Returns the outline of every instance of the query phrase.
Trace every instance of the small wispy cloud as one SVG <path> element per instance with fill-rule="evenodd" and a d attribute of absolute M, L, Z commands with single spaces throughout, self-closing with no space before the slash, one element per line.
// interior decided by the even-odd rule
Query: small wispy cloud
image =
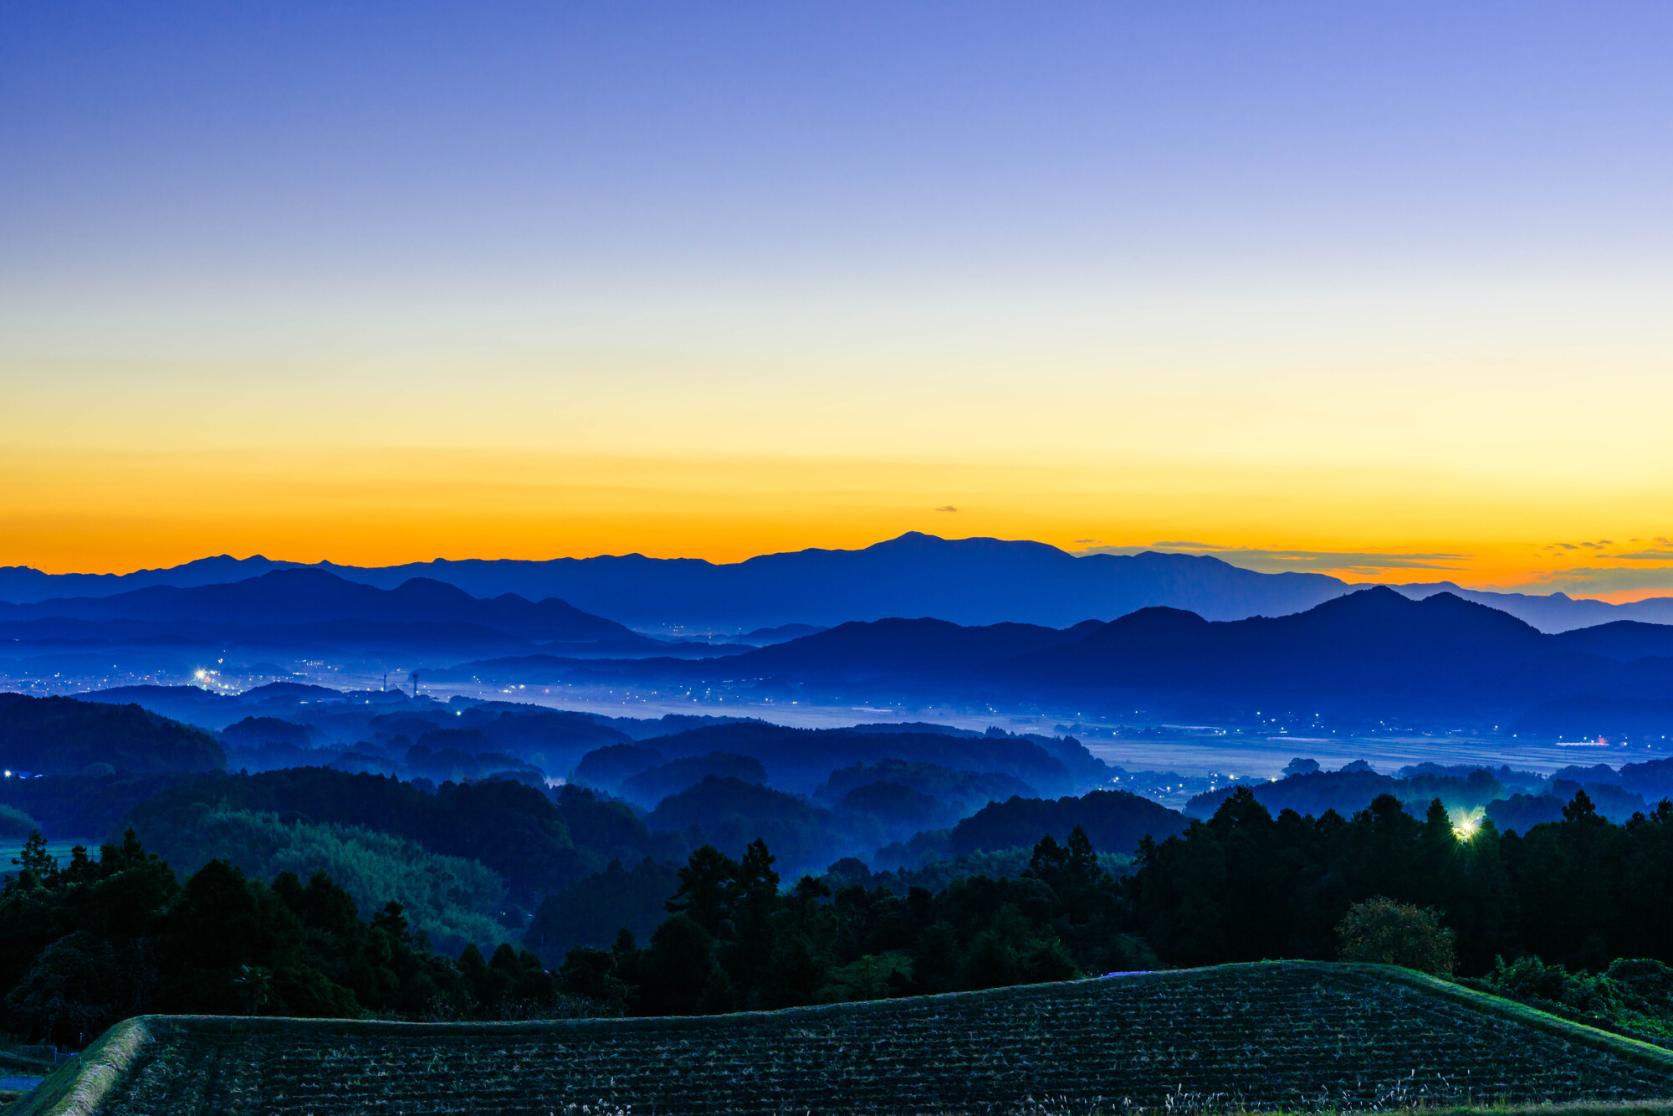
<path fill-rule="evenodd" d="M 1594 596 L 1619 593 L 1663 590 L 1673 595 L 1673 566 L 1637 565 L 1616 567 L 1579 567 L 1536 574 L 1529 583 L 1520 587 L 1523 591 L 1560 592 L 1578 596 Z M 1667 559 L 1673 562 L 1673 553 Z"/>
<path fill-rule="evenodd" d="M 1554 555 L 1571 554 L 1589 559 L 1601 559 L 1646 562 L 1673 561 L 1673 538 L 1665 536 L 1631 538 L 1618 545 L 1635 548 L 1610 553 L 1617 544 L 1615 540 L 1603 538 L 1593 540 L 1547 543 L 1540 549 Z M 1569 571 L 1557 571 L 1549 576 L 1562 576 Z"/>
<path fill-rule="evenodd" d="M 1549 552 L 1570 552 L 1584 550 L 1596 552 L 1604 550 L 1614 545 L 1614 541 L 1610 539 L 1591 540 L 1574 542 L 1559 542 L 1547 544 L 1542 548 Z"/>
<path fill-rule="evenodd" d="M 1132 554 L 1155 551 L 1211 555 L 1233 565 L 1263 572 L 1323 572 L 1361 576 L 1374 576 L 1390 569 L 1457 570 L 1470 556 L 1464 553 L 1400 551 L 1331 551 L 1296 549 L 1245 547 L 1174 540 L 1161 540 L 1145 546 L 1098 546 L 1079 552 L 1083 554 Z"/>
<path fill-rule="evenodd" d="M 932 509 L 936 512 L 941 513 L 955 513 L 959 511 L 959 507 L 952 505 L 943 505 Z"/>

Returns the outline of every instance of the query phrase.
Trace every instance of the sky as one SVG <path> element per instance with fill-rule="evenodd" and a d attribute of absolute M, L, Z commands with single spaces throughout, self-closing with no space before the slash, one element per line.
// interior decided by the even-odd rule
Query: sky
<path fill-rule="evenodd" d="M 1188 549 L 1264 569 L 1324 570 L 1357 580 L 1439 580 L 1626 599 L 1673 589 L 1673 67 L 1673 5 L 1662 3 L 839 3 L 0 3 L 0 562 L 58 570 L 134 570 L 221 552 L 357 562 L 637 552 L 731 560 L 770 550 L 863 545 L 906 531 L 1035 538 L 1072 550 Z"/>

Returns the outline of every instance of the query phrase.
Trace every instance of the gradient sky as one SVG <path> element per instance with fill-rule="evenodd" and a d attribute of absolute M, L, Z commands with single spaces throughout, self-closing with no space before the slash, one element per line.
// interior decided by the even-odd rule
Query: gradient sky
<path fill-rule="evenodd" d="M 867 543 L 908 529 L 1037 538 L 1076 550 L 1168 544 L 1253 565 L 1631 597 L 1673 587 L 1673 4 L 1359 3 L 94 4 L 0 1 L 0 563 L 115 571 L 224 552 L 360 562 L 637 551 L 730 559 L 766 550 Z"/>

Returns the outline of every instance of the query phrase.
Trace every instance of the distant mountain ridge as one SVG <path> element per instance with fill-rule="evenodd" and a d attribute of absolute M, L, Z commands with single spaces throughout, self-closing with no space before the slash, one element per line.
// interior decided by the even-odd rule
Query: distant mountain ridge
<path fill-rule="evenodd" d="M 1179 609 L 1152 606 L 1108 622 L 1089 621 L 1064 629 L 1012 624 L 964 627 L 933 618 L 853 622 L 782 644 L 696 662 L 662 659 L 464 664 L 455 672 L 492 681 L 676 682 L 682 685 L 747 686 L 751 692 L 793 694 L 814 700 L 1078 710 L 1103 716 L 1140 715 L 1147 722 L 1245 723 L 1253 713 L 1320 714 L 1339 724 L 1514 726 L 1576 734 L 1665 733 L 1673 718 L 1673 627 L 1623 622 L 1548 635 L 1505 613 L 1444 592 L 1415 601 L 1387 587 L 1375 587 L 1336 597 L 1297 614 L 1215 622 Z"/>
<path fill-rule="evenodd" d="M 1237 567 L 1211 556 L 1161 553 L 1075 555 L 1043 543 L 985 538 L 949 539 L 913 532 L 857 550 L 812 549 L 759 556 L 735 563 L 629 555 L 538 560 L 439 560 L 384 567 L 355 567 L 324 562 L 303 567 L 389 590 L 417 578 L 446 583 L 477 597 L 556 598 L 643 631 L 735 633 L 793 625 L 828 627 L 849 621 L 928 615 L 966 626 L 1013 622 L 1061 628 L 1088 619 L 1109 619 L 1151 606 L 1179 607 L 1213 621 L 1292 614 L 1361 588 L 1336 578 L 1314 573 L 1263 573 Z M 150 586 L 194 587 L 240 580 L 304 564 L 220 555 L 164 570 L 147 570 L 125 575 L 50 575 L 23 567 L 0 568 L 0 601 L 31 604 L 53 597 L 104 596 Z M 1673 624 L 1673 597 L 1619 605 L 1564 596 L 1485 592 L 1443 583 L 1393 586 L 1414 599 L 1445 592 L 1510 613 L 1543 631 L 1556 632 L 1618 620 Z"/>
<path fill-rule="evenodd" d="M 173 643 L 182 641 L 238 639 L 260 644 L 345 642 L 371 644 L 550 646 L 608 648 L 616 654 L 665 646 L 612 621 L 553 598 L 534 601 L 510 594 L 484 599 L 434 579 L 412 578 L 389 590 L 353 581 L 319 568 L 279 568 L 239 581 L 182 587 L 154 585 L 104 596 L 57 598 L 27 603 L 0 604 L 0 634 L 18 640 L 88 640 Z"/>
<path fill-rule="evenodd" d="M 155 586 L 184 588 L 234 582 L 260 576 L 278 569 L 293 568 L 308 564 L 272 560 L 260 555 L 239 559 L 226 554 L 193 560 L 177 566 L 139 570 L 124 574 L 100 574 L 78 573 L 50 574 L 25 566 L 0 566 L 0 601 L 15 603 L 33 603 L 54 598 L 99 597 Z"/>

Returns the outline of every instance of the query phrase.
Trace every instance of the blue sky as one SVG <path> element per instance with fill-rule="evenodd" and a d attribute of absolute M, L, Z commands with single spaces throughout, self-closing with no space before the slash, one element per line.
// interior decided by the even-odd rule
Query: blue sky
<path fill-rule="evenodd" d="M 356 536 L 330 557 L 395 559 L 441 553 L 463 530 L 473 553 L 639 549 L 731 556 L 797 543 L 850 544 L 908 528 L 950 530 L 934 508 L 957 505 L 963 530 L 1125 546 L 1183 537 L 1230 549 L 1320 554 L 1448 554 L 1497 584 L 1553 574 L 1556 539 L 1656 537 L 1673 468 L 1659 418 L 1670 404 L 1673 151 L 1672 5 L 1644 3 L 792 4 L 66 4 L 0 2 L 0 374 L 16 387 L 0 424 L 0 463 L 29 496 L 0 506 L 14 561 L 119 567 L 238 546 L 324 548 L 373 510 L 391 517 L 384 541 Z M 410 506 L 408 478 L 468 476 L 471 506 Z M 322 490 L 353 475 L 358 509 L 292 493 L 294 476 Z M 1633 589 L 1664 576 L 1635 560 Z M 399 450 L 400 470 L 366 458 Z"/>

